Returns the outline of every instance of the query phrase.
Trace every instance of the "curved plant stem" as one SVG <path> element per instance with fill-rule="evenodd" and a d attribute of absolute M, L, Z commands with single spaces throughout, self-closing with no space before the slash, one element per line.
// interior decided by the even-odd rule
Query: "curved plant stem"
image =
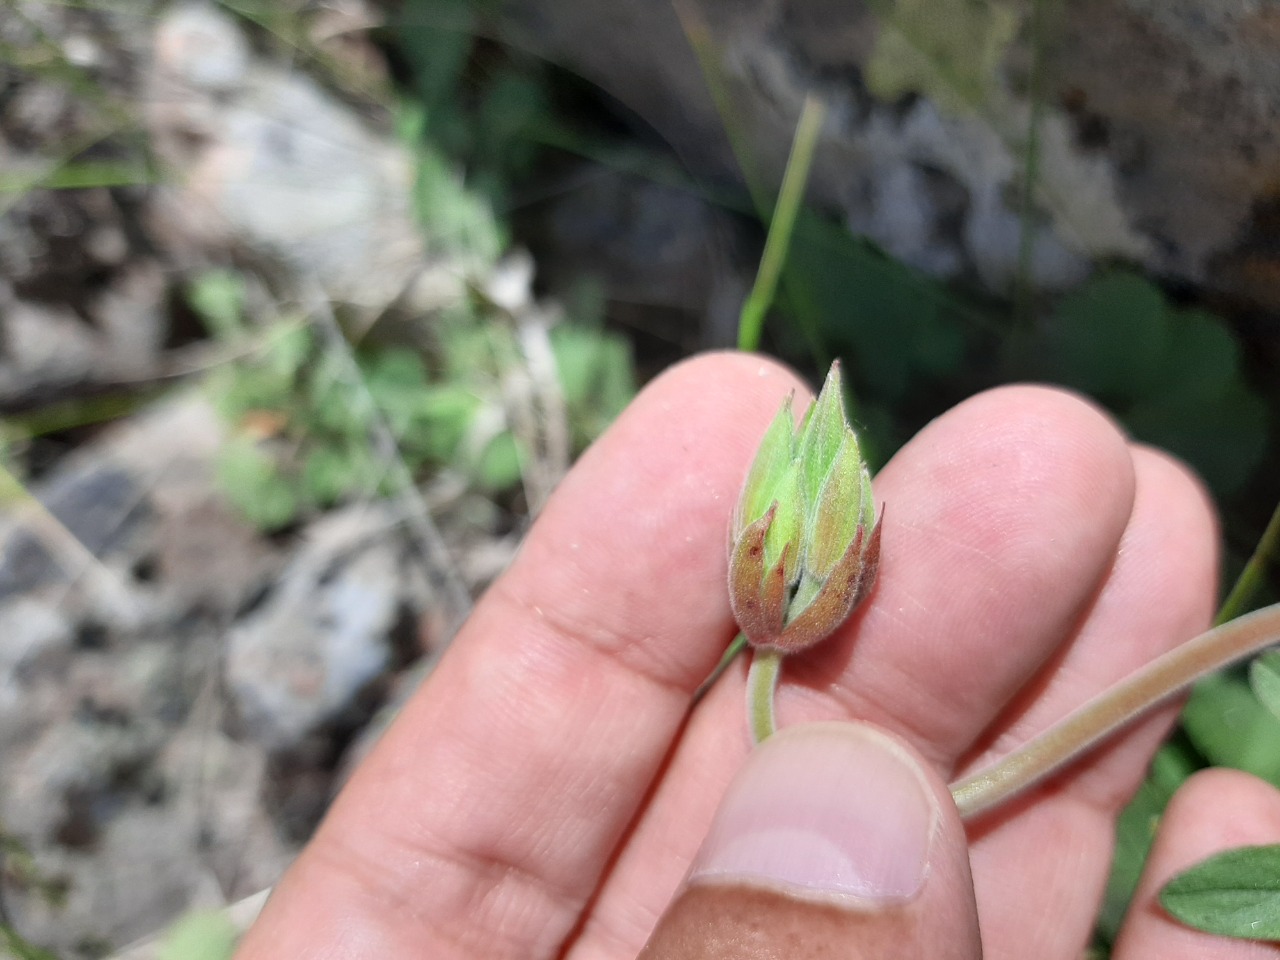
<path fill-rule="evenodd" d="M 1104 739 L 1207 674 L 1280 642 L 1280 604 L 1275 604 L 1211 629 L 1165 654 L 1084 705 L 1075 712 L 986 769 L 951 784 L 950 789 L 963 818 L 971 818 L 1002 803 L 1047 777 Z"/>
<path fill-rule="evenodd" d="M 747 681 L 747 707 L 753 741 L 759 743 L 771 736 L 776 730 L 774 715 L 774 697 L 779 676 L 782 656 L 779 651 L 758 649 L 753 651 Z"/>
<path fill-rule="evenodd" d="M 1221 607 L 1215 619 L 1215 625 L 1224 623 L 1240 615 L 1249 604 L 1261 583 L 1266 567 L 1280 542 L 1280 502 L 1278 502 L 1267 526 L 1250 557 Z"/>

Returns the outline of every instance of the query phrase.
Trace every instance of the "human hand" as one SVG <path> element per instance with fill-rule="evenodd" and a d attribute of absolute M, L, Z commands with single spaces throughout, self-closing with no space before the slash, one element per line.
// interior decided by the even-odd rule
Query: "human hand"
<path fill-rule="evenodd" d="M 971 399 L 926 428 L 876 477 L 876 499 L 887 504 L 878 587 L 849 626 L 786 666 L 777 706 L 781 727 L 833 719 L 861 721 L 787 728 L 752 754 L 743 718 L 743 670 L 731 670 L 690 715 L 691 696 L 734 633 L 725 586 L 725 529 L 748 463 L 783 395 L 800 384 L 761 357 L 721 354 L 684 363 L 653 383 L 562 483 L 509 572 L 488 592 L 440 665 L 352 779 L 242 945 L 237 958 L 633 958 L 652 937 L 646 957 L 979 957 L 1077 958 L 1086 943 L 1107 872 L 1114 819 L 1174 716 L 1166 707 L 1052 781 L 964 829 L 944 781 L 985 764 L 1122 676 L 1206 626 L 1214 600 L 1216 530 L 1208 502 L 1187 472 L 1156 451 L 1129 445 L 1109 421 L 1075 397 L 1043 388 L 1009 387 Z M 1170 957 L 1167 937 L 1193 937 L 1154 910 L 1149 876 L 1117 958 Z M 1183 865 L 1188 828 L 1158 843 L 1151 875 Z M 1192 780 L 1180 823 L 1206 824 L 1205 789 Z M 1254 781 L 1221 774 L 1272 812 Z M 1217 846 L 1262 841 L 1236 833 Z"/>

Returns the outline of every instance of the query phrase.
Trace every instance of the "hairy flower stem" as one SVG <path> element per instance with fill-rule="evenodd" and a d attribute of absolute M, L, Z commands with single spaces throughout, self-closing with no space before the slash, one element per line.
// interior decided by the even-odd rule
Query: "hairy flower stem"
<path fill-rule="evenodd" d="M 776 730 L 774 715 L 774 699 L 783 656 L 780 651 L 769 649 L 755 649 L 752 653 L 752 659 L 747 678 L 747 705 L 750 728 L 753 742 L 758 744 L 773 734 Z"/>
<path fill-rule="evenodd" d="M 999 805 L 1046 778 L 1123 727 L 1208 674 L 1280 642 L 1280 603 L 1238 618 L 1206 632 L 1168 652 L 1094 698 L 1066 718 L 984 770 L 949 785 L 961 815 L 967 820 Z"/>

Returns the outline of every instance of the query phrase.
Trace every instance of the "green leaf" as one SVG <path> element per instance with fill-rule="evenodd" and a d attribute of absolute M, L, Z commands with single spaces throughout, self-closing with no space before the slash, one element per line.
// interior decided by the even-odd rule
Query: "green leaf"
<path fill-rule="evenodd" d="M 419 152 L 417 178 L 414 189 L 416 213 L 426 229 L 428 241 L 444 250 L 468 255 L 481 264 L 492 264 L 506 246 L 506 236 L 486 198 L 464 187 L 460 176 L 443 156 L 432 150 L 424 148 Z"/>
<path fill-rule="evenodd" d="M 361 357 L 361 368 L 365 385 L 376 407 L 385 418 L 392 432 L 398 437 L 406 436 L 413 430 L 420 406 L 419 397 L 428 387 L 427 371 L 422 356 L 411 350 L 389 347 Z"/>
<path fill-rule="evenodd" d="M 444 319 L 440 326 L 444 380 L 453 383 L 474 383 L 497 379 L 500 372 L 495 361 L 494 336 L 493 324 L 483 324 L 480 318 L 465 312 L 458 312 Z"/>
<path fill-rule="evenodd" d="M 334 444 L 314 446 L 308 453 L 303 464 L 301 480 L 309 500 L 322 506 L 329 506 L 356 490 L 369 487 L 374 472 L 371 455 L 365 452 L 366 448 L 356 445 L 346 447 Z"/>
<path fill-rule="evenodd" d="M 543 84 L 537 77 L 509 68 L 492 77 L 476 117 L 476 134 L 475 157 L 492 166 L 499 164 L 509 177 L 527 170 L 536 157 L 537 146 L 531 134 L 536 125 L 547 123 L 550 117 L 550 106 Z"/>
<path fill-rule="evenodd" d="M 1218 402 L 1240 376 L 1239 364 L 1240 346 L 1221 318 L 1201 310 L 1181 310 L 1170 317 L 1171 332 L 1157 390 L 1207 404 Z"/>
<path fill-rule="evenodd" d="M 550 338 L 562 391 L 576 446 L 580 449 L 596 438 L 620 413 L 635 394 L 634 378 L 629 347 L 626 340 L 588 325 L 577 326 L 563 322 L 551 330 Z"/>
<path fill-rule="evenodd" d="M 310 330 L 302 325 L 282 324 L 279 328 L 274 330 L 264 349 L 262 360 L 265 367 L 283 381 L 291 380 L 303 369 L 312 354 L 313 338 Z"/>
<path fill-rule="evenodd" d="M 604 341 L 601 360 L 597 403 L 591 411 L 583 411 L 593 413 L 596 423 L 589 431 L 589 439 L 593 439 L 618 417 L 636 395 L 635 375 L 630 346 L 627 340 L 618 336 L 609 336 Z"/>
<path fill-rule="evenodd" d="M 1060 302 L 1053 318 L 1053 328 L 1046 346 L 1050 373 L 1060 381 L 1112 403 L 1125 403 L 1151 394 L 1162 372 L 1169 333 L 1167 310 L 1161 291 L 1142 277 L 1127 273 L 1111 273 L 1092 280 Z"/>
<path fill-rule="evenodd" d="M 510 432 L 505 432 L 496 436 L 486 447 L 475 466 L 475 475 L 478 485 L 484 490 L 495 493 L 510 490 L 521 478 L 521 456 L 518 444 Z"/>
<path fill-rule="evenodd" d="M 817 330 L 832 352 L 850 361 L 845 373 L 860 401 L 870 396 L 896 409 L 909 400 L 923 377 L 942 378 L 962 371 L 975 312 L 967 301 L 950 292 L 936 280 L 889 257 L 867 241 L 854 237 L 843 227 L 802 211 L 797 221 L 782 287 L 789 314 Z"/>
<path fill-rule="evenodd" d="M 404 439 L 411 448 L 421 451 L 426 458 L 438 463 L 447 463 L 453 460 L 460 444 L 474 418 L 482 406 L 482 400 L 472 391 L 458 384 L 445 383 L 425 389 L 417 398 L 416 427 Z"/>
<path fill-rule="evenodd" d="M 411 0 L 401 8 L 395 23 L 395 36 L 399 41 L 401 50 L 413 71 L 416 89 L 420 99 L 430 110 L 455 98 L 474 40 L 473 3 L 468 0 Z"/>
<path fill-rule="evenodd" d="M 286 525 L 294 519 L 300 508 L 300 499 L 294 485 L 281 474 L 274 460 L 248 439 L 236 439 L 227 443 L 220 452 L 217 464 L 218 479 L 229 500 L 254 524 L 266 530 L 277 529 Z"/>
<path fill-rule="evenodd" d="M 174 923 L 166 933 L 157 953 L 157 960 L 229 960 L 235 948 L 238 931 L 224 911 L 190 911 Z"/>
<path fill-rule="evenodd" d="M 236 273 L 226 270 L 215 269 L 207 271 L 196 277 L 187 293 L 187 301 L 203 322 L 207 330 L 216 338 L 230 340 L 243 331 L 243 309 L 245 297 L 244 280 Z"/>
<path fill-rule="evenodd" d="M 1252 689 L 1259 702 L 1271 712 L 1276 718 L 1280 720 L 1280 651 L 1272 650 L 1264 653 L 1251 663 L 1249 677 Z"/>
<path fill-rule="evenodd" d="M 601 360 L 600 339 L 589 331 L 564 325 L 553 328 L 550 338 L 565 403 L 572 408 L 581 406 L 589 401 Z"/>
<path fill-rule="evenodd" d="M 376 395 L 404 390 L 414 391 L 423 389 L 427 382 L 425 362 L 420 354 L 412 350 L 401 348 L 386 348 L 361 357 L 361 367 L 368 389 Z"/>
<path fill-rule="evenodd" d="M 1241 670 L 1208 676 L 1198 683 L 1183 713 L 1182 720 L 1184 729 L 1194 745 L 1212 764 L 1239 768 L 1280 786 L 1280 721 L 1259 703 Z"/>
<path fill-rule="evenodd" d="M 1253 940 L 1280 941 L 1280 844 L 1239 848 L 1218 854 L 1176 876 L 1164 886 L 1160 896 L 1161 905 L 1177 919 L 1191 926 L 1214 934 Z"/>
<path fill-rule="evenodd" d="M 1138 439 L 1166 449 L 1190 463 L 1219 495 L 1228 495 L 1241 489 L 1261 463 L 1266 450 L 1269 419 L 1266 404 L 1240 381 L 1233 381 L 1215 402 L 1203 402 L 1191 396 L 1164 397 L 1151 395 L 1121 414 L 1126 424 Z"/>

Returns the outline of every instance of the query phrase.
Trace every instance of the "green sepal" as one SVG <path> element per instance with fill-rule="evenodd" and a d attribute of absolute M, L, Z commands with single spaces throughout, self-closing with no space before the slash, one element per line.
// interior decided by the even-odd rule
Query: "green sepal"
<path fill-rule="evenodd" d="M 822 389 L 807 415 L 798 443 L 799 458 L 803 466 L 803 494 L 807 503 L 815 503 L 847 430 L 844 412 L 839 363 L 832 364 Z"/>
<path fill-rule="evenodd" d="M 801 463 L 794 459 L 787 466 L 777 484 L 775 491 L 776 512 L 765 538 L 764 567 L 772 570 L 786 554 L 786 579 L 789 584 L 794 581 L 801 559 L 801 541 L 805 524 L 805 505 L 801 492 Z"/>
<path fill-rule="evenodd" d="M 787 611 L 784 629 L 773 641 L 762 646 L 789 654 L 804 650 L 823 640 L 838 628 L 873 588 L 878 572 L 880 549 L 880 525 L 876 525 L 868 537 L 865 528 L 860 527 L 848 549 L 811 601 L 797 612 Z"/>
<path fill-rule="evenodd" d="M 786 586 L 784 580 L 787 549 L 777 567 L 766 569 L 763 562 L 765 537 L 774 519 L 776 508 L 771 507 L 764 516 L 746 527 L 734 546 L 731 554 L 729 583 L 730 603 L 734 616 L 748 642 L 762 643 L 781 633 Z"/>
<path fill-rule="evenodd" d="M 805 552 L 803 560 L 805 571 L 821 581 L 829 575 L 854 540 L 864 516 L 864 504 L 872 499 L 865 480 L 865 473 L 856 436 L 847 429 L 811 511 L 804 538 Z"/>
<path fill-rule="evenodd" d="M 739 501 L 741 514 L 737 519 L 739 529 L 763 516 L 773 502 L 778 499 L 778 488 L 795 454 L 794 421 L 792 410 L 792 395 L 789 395 L 768 428 L 752 463 Z"/>

